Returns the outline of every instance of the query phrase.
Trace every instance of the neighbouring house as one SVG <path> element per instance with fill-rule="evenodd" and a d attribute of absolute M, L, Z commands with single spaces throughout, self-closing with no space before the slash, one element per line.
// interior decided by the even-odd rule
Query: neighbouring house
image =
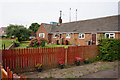
<path fill-rule="evenodd" d="M 66 23 L 62 23 L 62 20 L 60 16 L 59 20 L 59 24 L 48 24 L 42 23 L 38 30 L 36 34 L 36 37 L 42 37 L 48 39 L 50 43 L 59 44 L 70 45 L 68 44 L 79 45 L 97 45 L 98 43 L 98 41 L 101 37 L 102 36 L 105 38 L 120 38 L 120 28 L 119 30 L 118 26 L 120 27 L 118 24 L 118 16 L 120 16 L 120 15 L 113 15 L 115 16 L 111 16 L 99 18 L 94 19 L 84 20 L 72 22 Z"/>
<path fill-rule="evenodd" d="M 6 31 L 7 27 L 1 27 L 0 30 L 0 36 L 7 36 Z"/>

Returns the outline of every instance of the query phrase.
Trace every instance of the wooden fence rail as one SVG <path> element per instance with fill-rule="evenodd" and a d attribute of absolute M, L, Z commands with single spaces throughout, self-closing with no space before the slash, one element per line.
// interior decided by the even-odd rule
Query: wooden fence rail
<path fill-rule="evenodd" d="M 99 52 L 98 51 L 98 46 L 94 45 L 90 45 L 92 46 L 82 46 L 68 47 L 68 49 L 66 49 L 63 47 L 47 48 L 41 48 L 25 49 L 15 49 L 7 50 L 3 50 L 2 55 L 3 65 L 6 70 L 8 66 L 12 71 L 16 72 L 20 72 L 31 71 L 35 70 L 35 66 L 38 62 L 39 63 L 43 64 L 43 68 L 48 68 L 46 69 L 56 67 L 58 66 L 58 59 L 62 57 L 63 59 L 66 63 L 67 64 L 73 64 L 75 59 L 75 57 L 80 57 L 84 59 L 86 58 L 93 59 L 96 57 Z"/>

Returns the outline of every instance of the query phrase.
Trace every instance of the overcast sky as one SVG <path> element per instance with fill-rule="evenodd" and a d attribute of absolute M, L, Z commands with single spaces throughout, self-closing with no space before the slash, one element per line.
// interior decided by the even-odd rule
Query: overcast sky
<path fill-rule="evenodd" d="M 76 15 L 75 11 L 76 9 L 78 10 L 77 15 L 77 20 L 83 20 L 95 18 L 108 16 L 117 15 L 118 13 L 118 1 L 120 0 L 0 0 L 0 27 L 5 27 L 9 25 L 10 24 L 24 25 L 25 27 L 29 27 L 30 24 L 34 22 L 36 22 L 40 24 L 43 23 L 49 23 L 53 21 L 56 22 L 58 22 L 59 17 L 60 13 L 60 10 L 62 10 L 62 17 L 63 23 L 68 22 L 69 22 L 69 10 L 71 7 L 71 21 L 75 21 L 76 19 Z"/>

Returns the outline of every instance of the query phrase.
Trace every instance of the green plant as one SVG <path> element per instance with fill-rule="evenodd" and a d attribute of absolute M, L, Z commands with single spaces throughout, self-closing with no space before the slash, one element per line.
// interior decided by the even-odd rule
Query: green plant
<path fill-rule="evenodd" d="M 38 69 L 42 67 L 42 65 L 43 64 L 39 63 L 34 66 Z"/>
<path fill-rule="evenodd" d="M 41 46 L 44 47 L 45 46 L 45 42 L 47 42 L 47 40 L 43 38 L 35 38 L 31 39 L 28 46 L 33 47 L 37 47 Z"/>
<path fill-rule="evenodd" d="M 5 38 L 9 38 L 9 36 L 5 36 Z"/>
<path fill-rule="evenodd" d="M 79 57 L 75 57 L 75 62 L 76 66 L 79 66 L 80 64 L 80 60 L 81 60 L 83 59 Z"/>
<path fill-rule="evenodd" d="M 20 44 L 21 43 L 17 41 L 16 43 L 15 41 L 15 47 L 18 47 Z"/>
<path fill-rule="evenodd" d="M 84 61 L 85 64 L 88 64 L 89 63 L 89 59 L 87 58 L 85 58 Z"/>
<path fill-rule="evenodd" d="M 104 34 L 100 34 L 99 38 L 97 39 L 100 40 L 105 39 L 105 35 Z"/>
<path fill-rule="evenodd" d="M 99 42 L 99 49 L 100 53 L 98 55 L 95 60 L 97 61 L 101 60 L 99 61 L 113 61 L 119 59 L 120 59 L 120 53 L 119 55 L 120 49 L 119 45 L 120 47 L 120 39 L 103 39 L 99 40 L 98 44 Z"/>
<path fill-rule="evenodd" d="M 88 58 L 85 58 L 85 61 L 88 61 Z"/>
<path fill-rule="evenodd" d="M 65 65 L 64 60 L 63 62 L 63 58 L 61 58 L 57 61 L 59 62 L 59 66 L 57 66 L 61 69 L 63 69 Z"/>
<path fill-rule="evenodd" d="M 45 43 L 49 42 L 46 40 L 48 39 L 40 38 L 38 39 L 43 42 L 40 44 L 42 47 L 45 47 Z"/>
<path fill-rule="evenodd" d="M 16 37 L 16 41 L 18 41 L 18 37 Z"/>
<path fill-rule="evenodd" d="M 11 37 L 11 39 L 14 35 L 14 37 L 18 37 L 18 40 L 19 42 L 28 40 L 30 35 L 31 35 L 31 30 L 28 29 L 22 25 L 10 25 L 8 26 L 7 27 L 6 32 L 7 36 Z"/>
<path fill-rule="evenodd" d="M 5 38 L 4 34 L 3 36 L 2 34 L 1 38 Z"/>

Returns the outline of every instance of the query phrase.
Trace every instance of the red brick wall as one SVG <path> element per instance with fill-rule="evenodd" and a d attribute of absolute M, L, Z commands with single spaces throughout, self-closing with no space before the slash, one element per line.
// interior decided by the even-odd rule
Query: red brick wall
<path fill-rule="evenodd" d="M 64 39 L 69 41 L 69 44 L 80 45 L 88 45 L 88 41 L 91 41 L 91 33 L 85 33 L 85 39 L 79 39 L 78 36 L 79 38 L 79 33 L 74 33 L 74 37 L 73 38 L 73 34 L 72 32 L 70 36 L 72 36 L 70 38 L 66 38 L 66 33 L 62 33 L 62 38 L 64 38 Z M 38 30 L 37 32 L 37 36 L 35 37 L 39 37 L 39 33 L 45 33 L 45 38 L 48 39 L 48 33 L 44 26 L 42 25 L 41 25 Z M 53 34 L 51 34 L 51 42 L 55 43 L 55 45 L 58 39 L 59 41 L 59 33 L 57 33 L 58 37 L 54 38 L 53 39 Z M 115 33 L 115 38 L 119 38 L 120 40 L 120 33 Z M 102 33 L 97 33 L 97 37 L 96 35 L 97 41 L 99 39 L 100 35 L 100 34 L 104 34 Z M 98 42 L 95 43 L 98 44 Z"/>
<path fill-rule="evenodd" d="M 48 33 L 44 26 L 43 25 L 42 23 L 38 30 L 36 34 L 36 37 L 39 37 L 39 33 L 45 33 L 45 39 L 48 39 Z"/>
<path fill-rule="evenodd" d="M 74 37 L 73 39 L 73 34 L 71 32 L 71 38 L 66 38 L 66 33 L 63 33 L 62 36 L 64 38 L 66 39 L 64 40 L 68 40 L 70 44 L 79 45 L 88 45 L 88 41 L 91 41 L 91 33 L 85 33 L 85 39 L 79 39 L 78 36 L 79 38 L 79 33 L 74 33 Z M 56 40 L 59 40 L 59 37 L 55 38 L 54 39 L 52 34 L 52 42 L 56 43 Z M 115 38 L 119 38 L 120 40 L 120 33 L 115 33 Z M 102 33 L 97 33 L 97 37 L 96 35 L 97 40 L 98 40 L 101 34 L 104 34 Z M 95 43 L 98 44 L 98 42 Z M 59 33 L 58 34 L 59 36 Z"/>
<path fill-rule="evenodd" d="M 115 38 L 120 39 L 120 33 L 115 33 Z"/>
<path fill-rule="evenodd" d="M 92 40 L 91 39 L 91 33 L 85 33 L 85 39 L 79 39 L 78 36 L 79 38 L 79 33 L 74 33 L 74 37 L 73 39 L 73 34 L 72 32 L 70 36 L 72 36 L 70 38 L 66 38 L 66 33 L 63 33 L 62 35 L 62 39 L 63 37 L 64 39 L 69 41 L 69 44 L 80 45 L 88 45 L 88 41 Z M 59 37 L 53 38 L 53 34 L 52 36 L 52 42 L 56 43 L 57 40 L 59 40 Z M 59 33 L 56 34 L 59 35 Z"/>

